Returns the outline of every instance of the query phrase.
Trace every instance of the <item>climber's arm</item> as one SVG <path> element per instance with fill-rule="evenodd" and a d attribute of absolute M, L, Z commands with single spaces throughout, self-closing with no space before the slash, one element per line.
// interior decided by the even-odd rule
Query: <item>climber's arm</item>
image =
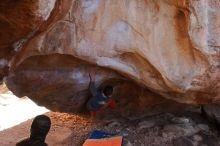
<path fill-rule="evenodd" d="M 89 89 L 91 93 L 93 96 L 94 98 L 97 94 L 97 90 L 95 86 L 95 82 L 91 81 L 89 87 Z"/>
<path fill-rule="evenodd" d="M 97 89 L 96 89 L 94 80 L 95 80 L 94 74 L 89 74 L 90 80 L 89 89 L 91 93 L 93 96 L 94 98 L 97 94 Z"/>

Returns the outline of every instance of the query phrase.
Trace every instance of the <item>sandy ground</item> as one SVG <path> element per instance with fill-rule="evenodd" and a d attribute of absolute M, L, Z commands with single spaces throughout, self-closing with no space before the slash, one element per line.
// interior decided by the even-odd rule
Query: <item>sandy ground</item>
<path fill-rule="evenodd" d="M 85 135 L 84 137 L 80 134 L 85 133 L 91 131 L 90 127 L 91 123 L 90 123 L 86 120 L 85 119 L 78 116 L 70 116 L 66 114 L 57 113 L 51 112 L 45 113 L 50 117 L 52 122 L 52 126 L 48 135 L 46 141 L 50 146 L 73 146 L 82 145 L 83 141 L 86 137 Z M 16 142 L 29 136 L 29 129 L 33 119 L 31 119 L 11 128 L 4 130 L 0 132 L 0 145 L 3 146 L 12 146 L 16 144 Z M 78 132 L 79 134 L 76 133 Z"/>
<path fill-rule="evenodd" d="M 13 95 L 9 94 L 0 94 L 0 99 L 3 97 L 8 99 L 4 103 L 0 101 L 0 131 L 14 126 L 19 124 L 29 119 L 31 119 L 35 117 L 37 115 L 42 114 L 49 111 L 49 110 L 43 107 L 40 107 L 38 106 L 33 102 L 27 98 L 23 98 L 19 99 Z"/>
<path fill-rule="evenodd" d="M 30 119 L 34 118 L 37 115 L 42 114 L 49 111 L 49 110 L 43 107 L 41 107 L 37 105 L 29 99 L 26 97 L 21 98 L 17 98 L 12 92 L 7 89 L 6 85 L 1 85 L 0 88 L 0 131 L 12 127 Z"/>

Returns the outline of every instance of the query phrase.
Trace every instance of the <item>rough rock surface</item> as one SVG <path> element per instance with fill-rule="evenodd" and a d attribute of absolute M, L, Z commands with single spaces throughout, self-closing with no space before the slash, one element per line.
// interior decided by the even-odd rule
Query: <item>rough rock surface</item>
<path fill-rule="evenodd" d="M 220 103 L 215 103 L 213 104 L 204 105 L 202 108 L 202 114 L 210 121 L 214 124 L 219 125 L 217 126 L 220 131 Z"/>
<path fill-rule="evenodd" d="M 115 94 L 126 99 L 128 95 L 145 102 L 140 102 L 135 106 L 142 104 L 144 108 L 150 104 L 158 104 L 162 97 L 184 103 L 202 104 L 214 102 L 220 100 L 219 77 L 220 19 L 216 19 L 220 16 L 220 2 L 217 0 L 141 0 L 65 0 L 50 0 L 46 1 L 40 0 L 6 0 L 0 3 L 0 77 L 7 75 L 6 82 L 8 86 L 14 93 L 20 97 L 26 95 L 36 102 L 49 108 L 55 110 L 74 112 L 82 111 L 85 104 L 89 96 L 88 90 L 89 80 L 88 73 L 96 71 L 99 77 L 95 80 L 97 84 L 107 83 L 108 84 L 114 84 L 117 88 Z"/>

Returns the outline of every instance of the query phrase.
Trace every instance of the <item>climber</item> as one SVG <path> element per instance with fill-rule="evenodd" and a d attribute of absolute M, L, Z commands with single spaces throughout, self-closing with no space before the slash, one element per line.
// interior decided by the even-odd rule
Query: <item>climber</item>
<path fill-rule="evenodd" d="M 17 143 L 16 146 L 48 146 L 45 142 L 46 135 L 48 134 L 51 124 L 50 118 L 44 115 L 40 115 L 36 117 L 35 118 L 32 123 L 30 133 L 31 133 L 29 138 L 23 140 Z"/>
<path fill-rule="evenodd" d="M 95 116 L 97 113 L 98 112 L 110 106 L 111 108 L 115 108 L 116 107 L 116 103 L 114 99 L 111 97 L 113 93 L 113 86 L 109 85 L 105 86 L 101 86 L 97 88 L 95 86 L 95 81 L 94 83 L 95 78 L 93 74 L 91 76 L 89 73 L 90 81 L 89 89 L 93 97 L 89 99 L 89 101 L 87 103 L 87 108 L 90 112 L 91 116 Z"/>

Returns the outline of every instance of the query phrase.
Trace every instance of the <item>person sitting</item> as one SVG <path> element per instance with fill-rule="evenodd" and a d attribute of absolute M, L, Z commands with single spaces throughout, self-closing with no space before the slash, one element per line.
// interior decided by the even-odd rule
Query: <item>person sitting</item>
<path fill-rule="evenodd" d="M 49 117 L 45 115 L 40 115 L 36 117 L 35 117 L 32 123 L 30 133 L 31 133 L 29 138 L 23 140 L 17 143 L 16 146 L 48 146 L 45 142 L 45 140 L 51 126 L 51 121 Z"/>
<path fill-rule="evenodd" d="M 90 74 L 90 82 L 89 89 L 93 97 L 89 99 L 89 101 L 87 103 L 87 108 L 90 112 L 91 116 L 95 116 L 97 113 L 98 112 L 108 107 L 109 106 L 113 108 L 117 107 L 116 106 L 116 103 L 114 99 L 112 98 L 113 90 L 113 86 L 109 85 L 103 86 L 101 86 L 97 88 L 95 86 L 95 82 L 93 80 L 95 79 L 93 79 Z"/>

